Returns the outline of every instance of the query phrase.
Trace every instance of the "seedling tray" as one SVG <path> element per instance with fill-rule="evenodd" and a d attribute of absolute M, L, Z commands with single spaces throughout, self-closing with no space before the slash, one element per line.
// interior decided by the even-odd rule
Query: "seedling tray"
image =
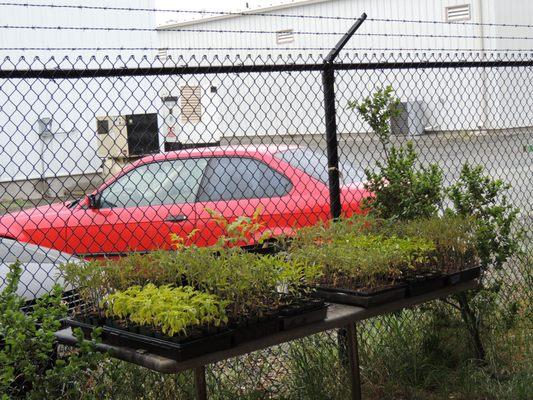
<path fill-rule="evenodd" d="M 475 267 L 467 269 L 461 271 L 461 282 L 464 282 L 472 280 L 480 277 L 481 273 L 481 267 L 477 266 L 479 267 Z"/>
<path fill-rule="evenodd" d="M 259 338 L 268 335 L 274 334 L 278 332 L 280 327 L 279 322 L 277 316 L 273 316 L 270 318 L 266 319 L 250 324 L 235 327 L 233 330 L 233 334 L 232 343 L 235 346 L 239 344 Z"/>
<path fill-rule="evenodd" d="M 369 291 L 359 291 L 347 289 L 320 286 L 316 288 L 315 297 L 318 297 L 330 302 L 352 305 L 368 308 L 394 301 L 402 299 L 406 296 L 406 292 L 407 284 L 402 283 L 388 288 L 371 292 Z"/>
<path fill-rule="evenodd" d="M 279 320 L 280 330 L 288 330 L 312 323 L 320 321 L 326 318 L 328 305 L 321 299 L 313 299 L 299 306 L 283 308 L 280 311 Z"/>
<path fill-rule="evenodd" d="M 436 275 L 434 276 L 424 276 L 419 279 L 412 279 L 407 281 L 407 297 L 412 297 L 420 295 L 434 291 L 442 288 L 446 285 L 447 277 L 443 275 Z"/>
<path fill-rule="evenodd" d="M 121 329 L 104 325 L 102 328 L 102 342 L 112 345 L 128 347 L 135 349 L 142 350 L 179 361 L 183 361 L 206 354 L 231 348 L 233 331 L 229 329 L 221 332 L 197 338 L 186 339 L 179 343 L 171 341 L 134 333 Z M 80 327 L 83 331 L 86 337 L 90 337 L 91 332 L 96 326 L 81 322 L 70 318 L 66 318 L 65 322 L 72 327 Z"/>
<path fill-rule="evenodd" d="M 446 276 L 446 285 L 453 285 L 458 284 L 464 282 L 470 281 L 479 277 L 481 273 L 481 267 L 476 267 L 470 268 L 458 271 L 453 273 Z"/>

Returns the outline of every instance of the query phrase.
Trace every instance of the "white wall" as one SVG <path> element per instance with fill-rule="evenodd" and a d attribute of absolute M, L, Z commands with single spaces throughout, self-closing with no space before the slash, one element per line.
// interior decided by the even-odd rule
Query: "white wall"
<path fill-rule="evenodd" d="M 339 60 L 354 61 L 405 60 L 409 61 L 438 60 L 478 59 L 484 55 L 479 50 L 487 50 L 486 56 L 495 59 L 502 56 L 489 50 L 505 50 L 506 57 L 512 57 L 506 50 L 533 50 L 533 40 L 497 39 L 488 38 L 481 40 L 479 36 L 495 36 L 533 37 L 532 29 L 459 24 L 419 24 L 403 22 L 372 21 L 371 18 L 445 21 L 445 7 L 471 3 L 472 22 L 519 24 L 532 24 L 533 1 L 513 0 L 511 8 L 506 0 L 334 0 L 265 12 L 294 15 L 358 16 L 365 11 L 369 17 L 340 55 Z M 453 130 L 487 128 L 507 128 L 533 125 L 533 104 L 531 98 L 531 68 L 507 69 L 492 69 L 365 71 L 349 71 L 337 73 L 337 102 L 339 133 L 367 131 L 368 127 L 351 112 L 346 111 L 346 101 L 361 98 L 390 83 L 402 101 L 423 101 L 429 125 L 439 130 Z M 340 37 L 329 32 L 345 33 L 353 21 L 330 19 L 314 19 L 248 15 L 238 17 L 183 24 L 158 32 L 159 46 L 168 48 L 174 62 L 185 64 L 190 57 L 206 54 L 202 64 L 219 64 L 228 53 L 227 63 L 239 56 L 244 63 L 282 62 L 278 57 L 291 61 L 314 60 L 319 62 Z M 323 133 L 321 80 L 319 73 L 307 73 L 244 74 L 225 77 L 220 94 L 223 98 L 222 123 L 217 124 L 219 136 L 266 134 Z M 275 34 L 188 32 L 196 29 L 215 30 L 253 30 L 274 31 L 287 29 L 325 33 L 321 35 L 295 35 L 294 43 L 276 46 Z M 249 50 L 171 50 L 175 47 L 215 48 L 220 47 L 253 48 Z M 454 55 L 442 54 L 441 49 L 454 49 Z M 478 50 L 473 55 L 461 54 L 465 50 Z M 324 48 L 324 50 L 303 50 L 299 48 Z M 388 36 L 371 36 L 379 33 Z M 254 50 L 264 47 L 268 50 Z"/>
<path fill-rule="evenodd" d="M 15 79 L 0 79 L 0 182 L 71 175 L 95 172 L 101 167 L 101 160 L 96 154 L 95 116 L 151 112 L 160 106 L 155 101 L 159 90 L 155 81 L 147 78 L 100 78 L 75 80 Z M 2 69 L 51 68 L 78 69 L 135 66 L 146 56 L 145 65 L 154 57 L 153 50 L 150 55 L 145 51 L 44 50 L 24 51 L 4 50 L 8 47 L 154 47 L 156 42 L 155 34 L 149 32 L 29 30 L 19 30 L 3 29 L 0 38 L 0 61 Z M 0 25 L 21 25 L 155 28 L 155 19 L 154 13 L 74 9 L 19 7 L 0 6 Z M 52 135 L 39 136 L 37 125 L 38 118 L 53 117 Z M 139 8 L 154 8 L 154 0 L 134 0 L 128 2 L 127 6 Z M 55 4 L 95 6 L 95 2 L 87 0 L 59 0 Z M 115 7 L 125 7 L 122 0 L 100 0 L 97 5 Z M 32 0 L 33 3 L 44 3 Z"/>

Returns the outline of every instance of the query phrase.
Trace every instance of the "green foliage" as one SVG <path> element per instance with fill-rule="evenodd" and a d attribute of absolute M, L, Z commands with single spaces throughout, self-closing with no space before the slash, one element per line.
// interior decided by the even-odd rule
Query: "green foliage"
<path fill-rule="evenodd" d="M 517 218 L 519 210 L 510 204 L 505 193 L 511 187 L 501 181 L 484 174 L 483 167 L 464 164 L 458 181 L 448 189 L 449 196 L 453 203 L 456 212 L 460 215 L 473 217 L 477 225 L 477 245 L 480 258 L 484 267 L 492 265 L 499 269 L 519 249 L 518 235 L 513 233 L 513 226 Z"/>
<path fill-rule="evenodd" d="M 309 242 L 305 244 L 297 241 L 290 251 L 290 258 L 308 264 L 318 266 L 322 269 L 320 281 L 325 284 L 340 287 L 356 288 L 361 287 L 373 287 L 392 282 L 402 277 L 405 273 L 426 267 L 432 263 L 432 255 L 436 248 L 431 241 L 423 238 L 411 237 L 402 238 L 394 236 L 387 237 L 377 234 L 351 234 L 325 241 L 320 244 Z"/>
<path fill-rule="evenodd" d="M 447 211 L 443 216 L 436 216 L 429 218 L 422 218 L 406 221 L 387 221 L 383 222 L 382 230 L 388 234 L 397 235 L 403 237 L 416 237 L 423 238 L 432 242 L 435 246 L 435 250 L 433 259 L 436 267 L 445 272 L 451 272 L 472 267 L 478 265 L 479 258 L 477 254 L 475 225 L 473 217 L 458 215 Z"/>
<path fill-rule="evenodd" d="M 483 326 L 481 332 L 485 339 L 487 350 L 486 363 L 482 368 L 474 361 L 476 355 L 468 340 L 468 332 L 459 311 L 450 307 L 442 307 L 442 302 L 432 302 L 420 308 L 405 310 L 398 314 L 378 317 L 361 327 L 360 354 L 369 398 L 382 399 L 393 399 L 402 398 L 443 400 L 448 399 L 502 400 L 528 400 L 533 393 L 530 382 L 533 376 L 531 336 L 532 326 L 530 302 L 526 300 L 518 311 L 520 317 L 512 327 L 502 324 L 501 314 L 505 312 L 505 296 L 499 295 L 498 305 L 489 317 L 492 322 Z M 520 294 L 525 300 L 527 294 L 522 290 Z"/>
<path fill-rule="evenodd" d="M 388 147 L 390 144 L 390 119 L 395 116 L 399 115 L 399 108 L 400 100 L 393 96 L 393 89 L 390 85 L 383 89 L 379 89 L 371 96 L 366 98 L 360 103 L 353 101 L 348 102 L 348 109 L 352 110 L 356 109 L 361 115 L 364 121 L 368 123 L 372 129 L 377 134 L 385 152 L 388 156 Z"/>
<path fill-rule="evenodd" d="M 366 170 L 367 181 L 364 187 L 372 193 L 373 197 L 367 198 L 365 206 L 374 214 L 381 218 L 407 220 L 422 217 L 429 217 L 436 214 L 442 202 L 443 196 L 442 185 L 443 175 L 441 169 L 435 164 L 417 167 L 418 155 L 414 150 L 412 142 L 408 141 L 405 147 L 392 147 L 385 163 L 377 162 L 377 171 Z"/>
<path fill-rule="evenodd" d="M 81 330 L 76 330 L 75 334 L 81 344 L 80 350 L 63 358 L 55 359 L 56 346 L 54 333 L 60 328 L 60 319 L 66 316 L 66 307 L 61 300 L 62 291 L 58 285 L 54 287 L 51 294 L 40 297 L 30 312 L 24 313 L 21 309 L 25 302 L 16 292 L 22 271 L 20 265 L 16 263 L 10 267 L 6 286 L 0 295 L 0 398 L 9 399 L 91 398 L 84 395 L 83 375 L 96 368 L 101 357 L 93 348 L 97 339 L 98 331 L 91 342 L 84 340 Z"/>
<path fill-rule="evenodd" d="M 388 86 L 384 89 L 380 89 L 360 103 L 351 101 L 348 105 L 348 109 L 356 109 L 378 137 L 383 147 L 385 155 L 385 163 L 377 162 L 377 171 L 366 170 L 367 181 L 364 187 L 374 195 L 365 200 L 365 206 L 372 214 L 385 219 L 399 219 L 406 220 L 421 217 L 429 217 L 436 214 L 443 199 L 443 192 L 442 188 L 443 176 L 442 171 L 438 165 L 418 166 L 418 156 L 410 140 L 405 146 L 394 147 L 391 143 L 390 118 L 398 114 L 399 99 L 394 97 L 392 87 Z"/>
<path fill-rule="evenodd" d="M 215 296 L 195 290 L 191 286 L 175 287 L 165 286 L 157 287 L 151 283 L 143 287 L 134 286 L 122 291 L 115 292 L 105 297 L 102 304 L 106 309 L 106 315 L 122 319 L 127 318 L 132 322 L 144 326 L 151 326 L 155 328 L 160 328 L 162 332 L 171 336 L 176 334 L 187 335 L 190 329 L 195 327 L 218 326 L 228 322 L 225 310 L 225 302 L 221 301 Z"/>
<path fill-rule="evenodd" d="M 133 255 L 116 260 L 96 261 L 83 265 L 70 265 L 62 267 L 68 282 L 79 287 L 84 300 L 97 307 L 104 296 L 117 290 L 123 291 L 132 286 L 144 286 L 150 284 L 157 286 L 170 285 L 179 286 L 186 284 L 224 300 L 229 318 L 233 320 L 246 315 L 261 315 L 266 309 L 279 307 L 287 298 L 287 293 L 294 298 L 305 294 L 308 283 L 320 273 L 318 268 L 298 262 L 288 262 L 282 254 L 265 256 L 244 251 L 238 247 L 230 246 L 200 247 L 192 245 L 182 247 L 179 251 L 173 252 L 158 251 L 145 255 Z"/>

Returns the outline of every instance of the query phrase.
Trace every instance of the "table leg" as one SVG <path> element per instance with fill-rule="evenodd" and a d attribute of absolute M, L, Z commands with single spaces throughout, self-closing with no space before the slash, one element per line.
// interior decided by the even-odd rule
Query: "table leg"
<path fill-rule="evenodd" d="M 194 369 L 194 378 L 195 384 L 196 400 L 207 400 L 207 396 L 206 379 L 205 374 L 206 370 L 205 366 L 201 366 Z"/>
<path fill-rule="evenodd" d="M 360 370 L 359 365 L 358 342 L 356 328 L 356 324 L 352 323 L 346 326 L 347 336 L 347 346 L 349 363 L 351 383 L 351 388 L 352 400 L 362 400 L 361 389 Z"/>

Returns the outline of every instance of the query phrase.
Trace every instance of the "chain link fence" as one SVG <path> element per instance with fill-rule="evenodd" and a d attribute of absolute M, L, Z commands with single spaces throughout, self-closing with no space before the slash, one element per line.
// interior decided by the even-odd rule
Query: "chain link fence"
<path fill-rule="evenodd" d="M 30 301 L 50 289 L 57 276 L 57 266 L 70 258 L 89 259 L 171 248 L 171 233 L 189 239 L 201 246 L 213 244 L 221 233 L 208 210 L 213 210 L 228 218 L 259 212 L 263 227 L 279 235 L 330 218 L 330 189 L 321 58 L 300 56 L 291 58 L 181 59 L 174 60 L 120 59 L 3 60 L 0 64 L 0 251 L 2 270 L 19 258 L 26 266 L 19 292 Z M 464 163 L 483 165 L 487 173 L 512 185 L 508 197 L 519 209 L 524 251 L 532 253 L 533 121 L 533 56 L 525 54 L 483 54 L 479 53 L 393 54 L 342 56 L 334 66 L 341 205 L 344 213 L 358 212 L 364 194 L 365 169 L 372 169 L 385 157 L 378 139 L 357 113 L 346 108 L 349 101 L 360 101 L 390 84 L 400 101 L 401 113 L 390 122 L 395 145 L 411 140 L 423 163 L 437 163 L 443 168 L 446 186 L 456 180 Z M 337 332 L 328 332 L 207 367 L 210 398 L 348 398 L 349 381 L 339 351 Z M 106 398 L 192 398 L 192 374 L 162 375 L 108 359 L 91 379 Z M 361 323 L 359 333 L 365 378 L 365 363 L 385 343 L 384 336 L 400 323 L 411 329 L 426 329 L 425 314 L 418 309 Z M 500 295 L 504 302 L 527 294 L 530 267 L 514 259 L 502 272 L 506 288 Z"/>

